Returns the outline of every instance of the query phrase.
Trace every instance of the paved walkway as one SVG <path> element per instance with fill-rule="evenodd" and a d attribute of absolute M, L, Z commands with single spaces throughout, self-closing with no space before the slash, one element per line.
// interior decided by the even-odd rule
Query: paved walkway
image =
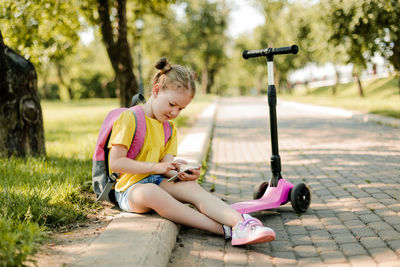
<path fill-rule="evenodd" d="M 337 115 L 331 112 L 309 109 L 305 106 L 298 106 L 287 103 L 282 103 L 278 106 L 279 142 L 283 176 L 293 183 L 305 182 L 312 190 L 312 204 L 308 211 L 300 217 L 294 213 L 290 203 L 276 210 L 259 212 L 253 214 L 277 232 L 277 240 L 270 243 L 240 247 L 233 247 L 221 238 L 198 230 L 181 228 L 177 243 L 171 257 L 169 266 L 301 266 L 320 266 L 337 264 L 343 266 L 400 266 L 400 129 L 369 122 L 365 123 L 345 113 Z M 253 185 L 270 178 L 269 158 L 271 154 L 268 119 L 268 109 L 265 99 L 260 98 L 220 99 L 215 127 L 208 172 L 205 187 L 230 203 L 252 199 Z"/>

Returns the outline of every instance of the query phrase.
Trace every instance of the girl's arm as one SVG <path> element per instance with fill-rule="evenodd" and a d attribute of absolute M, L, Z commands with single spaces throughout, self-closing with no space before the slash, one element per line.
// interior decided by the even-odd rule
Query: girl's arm
<path fill-rule="evenodd" d="M 124 173 L 139 174 L 151 173 L 160 174 L 165 174 L 173 170 L 177 170 L 180 164 L 176 162 L 170 161 L 169 162 L 165 161 L 159 163 L 149 162 L 145 162 L 133 160 L 126 157 L 128 150 L 125 146 L 121 145 L 113 145 L 110 151 L 110 157 L 109 161 L 110 167 L 113 171 L 118 172 Z"/>

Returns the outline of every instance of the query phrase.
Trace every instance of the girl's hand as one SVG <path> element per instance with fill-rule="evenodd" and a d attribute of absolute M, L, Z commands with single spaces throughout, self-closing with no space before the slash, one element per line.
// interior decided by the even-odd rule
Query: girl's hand
<path fill-rule="evenodd" d="M 200 167 L 198 168 L 192 168 L 189 170 L 193 173 L 190 174 L 186 172 L 181 172 L 178 174 L 178 178 L 183 181 L 188 181 L 197 180 L 199 178 L 200 174 Z"/>
<path fill-rule="evenodd" d="M 180 166 L 181 163 L 177 162 L 162 162 L 158 163 L 155 163 L 154 166 L 154 172 L 157 174 L 163 174 L 167 173 L 172 170 L 178 170 Z"/>
<path fill-rule="evenodd" d="M 178 168 L 176 170 L 178 173 L 180 170 L 180 168 L 182 164 L 187 164 L 188 162 L 182 159 L 176 159 L 171 162 L 179 164 Z"/>

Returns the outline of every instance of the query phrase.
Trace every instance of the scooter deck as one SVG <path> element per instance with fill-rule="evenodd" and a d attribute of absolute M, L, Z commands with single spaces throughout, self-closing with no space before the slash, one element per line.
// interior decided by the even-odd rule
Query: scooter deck
<path fill-rule="evenodd" d="M 247 213 L 256 212 L 256 211 L 272 209 L 277 208 L 283 203 L 287 202 L 289 196 L 290 190 L 295 186 L 284 179 L 279 179 L 277 187 L 273 187 L 269 186 L 263 196 L 259 199 L 254 200 L 250 201 L 240 202 L 233 204 L 230 206 L 242 214 Z"/>

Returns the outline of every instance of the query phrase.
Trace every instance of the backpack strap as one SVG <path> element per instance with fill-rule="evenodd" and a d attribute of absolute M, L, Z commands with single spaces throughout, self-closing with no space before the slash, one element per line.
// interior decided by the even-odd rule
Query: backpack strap
<path fill-rule="evenodd" d="M 144 112 L 142 107 L 140 106 L 135 106 L 128 109 L 131 111 L 135 118 L 135 123 L 136 125 L 134 133 L 132 142 L 127 154 L 127 158 L 135 159 L 136 157 L 139 153 L 144 143 L 144 141 L 146 133 L 146 124 Z"/>
<path fill-rule="evenodd" d="M 132 143 L 127 153 L 127 157 L 131 159 L 135 159 L 140 152 L 140 151 L 143 146 L 145 138 L 146 132 L 146 127 L 147 129 L 144 111 L 142 107 L 138 105 L 130 108 L 129 109 L 135 117 L 135 122 L 136 126 L 134 131 Z M 164 144 L 165 146 L 172 136 L 172 124 L 168 121 L 163 123 L 165 142 Z"/>
<path fill-rule="evenodd" d="M 167 121 L 163 123 L 164 130 L 165 144 L 165 146 L 170 139 L 172 135 L 172 123 L 171 125 L 170 121 Z"/>
<path fill-rule="evenodd" d="M 119 108 L 111 111 L 108 114 L 104 120 L 101 126 L 96 144 L 95 151 L 93 157 L 93 161 L 104 161 L 108 158 L 105 152 L 108 150 L 107 147 L 108 142 L 113 125 L 115 120 L 122 112 L 126 110 L 126 108 Z"/>

